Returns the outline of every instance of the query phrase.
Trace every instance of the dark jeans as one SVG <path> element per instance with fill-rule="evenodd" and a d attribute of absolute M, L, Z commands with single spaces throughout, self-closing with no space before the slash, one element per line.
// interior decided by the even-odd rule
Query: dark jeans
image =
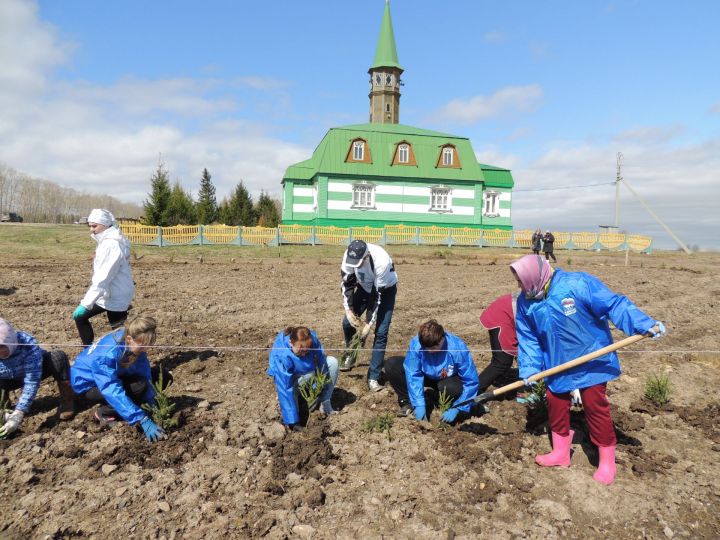
<path fill-rule="evenodd" d="M 142 405 L 147 389 L 148 381 L 137 374 L 133 376 L 121 377 L 124 389 L 128 397 L 137 405 Z M 81 396 L 89 404 L 98 403 L 103 404 L 107 403 L 101 392 L 96 386 Z M 163 368 L 162 372 L 163 380 L 163 390 L 169 387 L 173 380 L 173 378 L 169 371 Z M 159 381 L 160 369 L 156 366 L 151 368 L 151 377 L 154 385 Z"/>
<path fill-rule="evenodd" d="M 95 304 L 88 312 L 85 316 L 75 319 L 76 326 L 81 340 L 84 345 L 91 345 L 94 340 L 94 333 L 89 319 L 104 312 L 107 313 L 107 319 L 112 329 L 118 328 L 124 324 L 127 318 L 128 311 L 109 311 Z"/>
<path fill-rule="evenodd" d="M 69 381 L 69 364 L 67 355 L 63 351 L 55 350 L 53 351 L 43 351 L 42 355 L 43 359 L 42 372 L 41 381 L 51 376 L 57 381 Z M 24 386 L 24 377 L 16 379 L 0 379 L 0 390 L 4 390 L 8 391 L 20 389 Z"/>
<path fill-rule="evenodd" d="M 554 255 L 553 251 L 545 251 L 545 256 L 548 261 L 551 256 L 553 260 L 555 262 L 557 262 L 556 256 Z"/>
<path fill-rule="evenodd" d="M 385 371 L 386 377 L 398 397 L 398 402 L 401 406 L 409 402 L 409 398 L 406 378 L 403 363 L 405 358 L 401 356 L 394 356 L 387 359 L 385 366 Z M 463 384 L 459 376 L 455 375 L 441 380 L 433 380 L 426 377 L 424 380 L 424 387 L 433 389 L 438 395 L 444 391 L 447 395 L 451 396 L 454 402 L 462 394 L 463 388 Z"/>
<path fill-rule="evenodd" d="M 492 353 L 492 358 L 489 365 L 479 374 L 480 385 L 477 393 L 483 393 L 492 385 L 499 387 L 516 382 L 519 378 L 517 369 L 511 368 L 515 357 L 501 350 L 501 346 L 499 340 L 500 328 L 494 328 L 489 330 L 489 334 Z"/>
<path fill-rule="evenodd" d="M 380 304 L 378 308 L 373 347 L 368 374 L 368 379 L 379 380 L 384 364 L 385 350 L 387 345 L 389 330 L 391 323 L 397 291 L 397 286 L 395 285 L 382 291 L 381 296 Z M 371 299 L 371 295 L 357 295 L 358 301 L 354 295 L 352 309 L 356 314 L 360 315 L 366 311 Z M 356 331 L 345 316 L 342 322 L 346 346 L 348 345 Z"/>

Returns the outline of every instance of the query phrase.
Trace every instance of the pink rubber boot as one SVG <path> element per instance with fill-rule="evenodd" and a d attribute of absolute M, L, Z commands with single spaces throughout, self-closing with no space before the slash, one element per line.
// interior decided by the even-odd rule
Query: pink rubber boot
<path fill-rule="evenodd" d="M 598 447 L 599 453 L 599 467 L 592 477 L 597 481 L 606 485 L 613 483 L 616 473 L 615 453 L 616 445 L 603 447 Z"/>
<path fill-rule="evenodd" d="M 558 466 L 561 467 L 569 467 L 571 462 L 570 455 L 570 447 L 574 433 L 571 429 L 568 436 L 562 436 L 552 431 L 552 443 L 553 449 L 551 453 L 536 456 L 535 461 L 538 465 L 546 467 Z"/>

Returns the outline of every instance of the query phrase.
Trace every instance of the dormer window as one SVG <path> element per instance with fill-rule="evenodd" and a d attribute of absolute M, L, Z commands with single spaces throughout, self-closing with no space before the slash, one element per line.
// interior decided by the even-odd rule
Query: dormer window
<path fill-rule="evenodd" d="M 397 144 L 394 156 L 393 155 L 392 165 L 409 165 L 416 166 L 417 164 L 413 148 L 410 142 L 402 140 Z"/>
<path fill-rule="evenodd" d="M 459 168 L 461 167 L 456 147 L 450 144 L 446 144 L 441 147 L 440 153 L 438 157 L 437 167 L 448 168 Z"/>
<path fill-rule="evenodd" d="M 355 162 L 362 163 L 372 163 L 369 146 L 366 140 L 361 138 L 358 138 L 351 141 L 346 157 L 345 161 L 351 163 Z"/>
<path fill-rule="evenodd" d="M 407 164 L 409 160 L 409 144 L 399 144 L 398 147 L 398 163 Z"/>
<path fill-rule="evenodd" d="M 364 149 L 365 145 L 364 141 L 353 141 L 353 161 L 363 161 L 364 155 Z"/>

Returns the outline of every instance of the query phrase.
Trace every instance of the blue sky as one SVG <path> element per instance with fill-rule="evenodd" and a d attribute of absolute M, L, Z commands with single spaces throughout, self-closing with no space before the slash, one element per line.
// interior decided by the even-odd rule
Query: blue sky
<path fill-rule="evenodd" d="M 160 153 L 173 179 L 195 192 L 203 167 L 209 168 L 221 198 L 242 179 L 255 195 L 262 189 L 279 196 L 281 176 L 288 165 L 307 158 L 329 127 L 368 120 L 367 70 L 373 58 L 384 5 L 383 0 L 279 2 L 127 0 L 123 2 L 0 0 L 0 162 L 26 173 L 86 191 L 110 193 L 126 201 L 142 202 Z M 720 249 L 720 70 L 719 3 L 713 1 L 511 2 L 392 0 L 391 8 L 400 63 L 404 67 L 401 123 L 468 136 L 481 162 L 511 168 L 516 181 L 513 209 L 514 227 L 591 231 L 614 220 L 614 186 L 555 190 L 551 188 L 613 182 L 617 152 L 624 152 L 624 177 L 686 243 Z M 628 190 L 621 191 L 620 228 L 654 236 L 658 247 L 674 247 L 673 241 L 633 199 Z"/>

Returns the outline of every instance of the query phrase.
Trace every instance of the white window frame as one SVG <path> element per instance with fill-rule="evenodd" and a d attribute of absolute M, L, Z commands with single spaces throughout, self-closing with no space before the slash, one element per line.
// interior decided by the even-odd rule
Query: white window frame
<path fill-rule="evenodd" d="M 406 164 L 409 163 L 410 145 L 406 143 L 398 145 L 398 163 Z"/>
<path fill-rule="evenodd" d="M 500 192 L 496 191 L 486 191 L 484 194 L 483 215 L 487 217 L 499 217 L 500 213 Z"/>
<path fill-rule="evenodd" d="M 363 161 L 364 157 L 364 150 L 365 142 L 361 140 L 357 140 L 353 142 L 353 161 Z"/>
<path fill-rule="evenodd" d="M 452 212 L 452 189 L 446 186 L 435 186 L 431 188 L 430 208 L 429 210 L 433 212 L 440 212 L 445 213 Z"/>
<path fill-rule="evenodd" d="M 313 210 L 317 211 L 318 207 L 318 186 L 316 183 L 313 187 Z"/>
<path fill-rule="evenodd" d="M 443 166 L 453 166 L 454 156 L 454 148 L 449 146 L 443 148 L 442 155 L 442 160 Z"/>
<path fill-rule="evenodd" d="M 376 187 L 374 184 L 364 183 L 357 183 L 352 185 L 352 203 L 351 208 L 358 209 L 375 209 L 375 201 Z"/>

